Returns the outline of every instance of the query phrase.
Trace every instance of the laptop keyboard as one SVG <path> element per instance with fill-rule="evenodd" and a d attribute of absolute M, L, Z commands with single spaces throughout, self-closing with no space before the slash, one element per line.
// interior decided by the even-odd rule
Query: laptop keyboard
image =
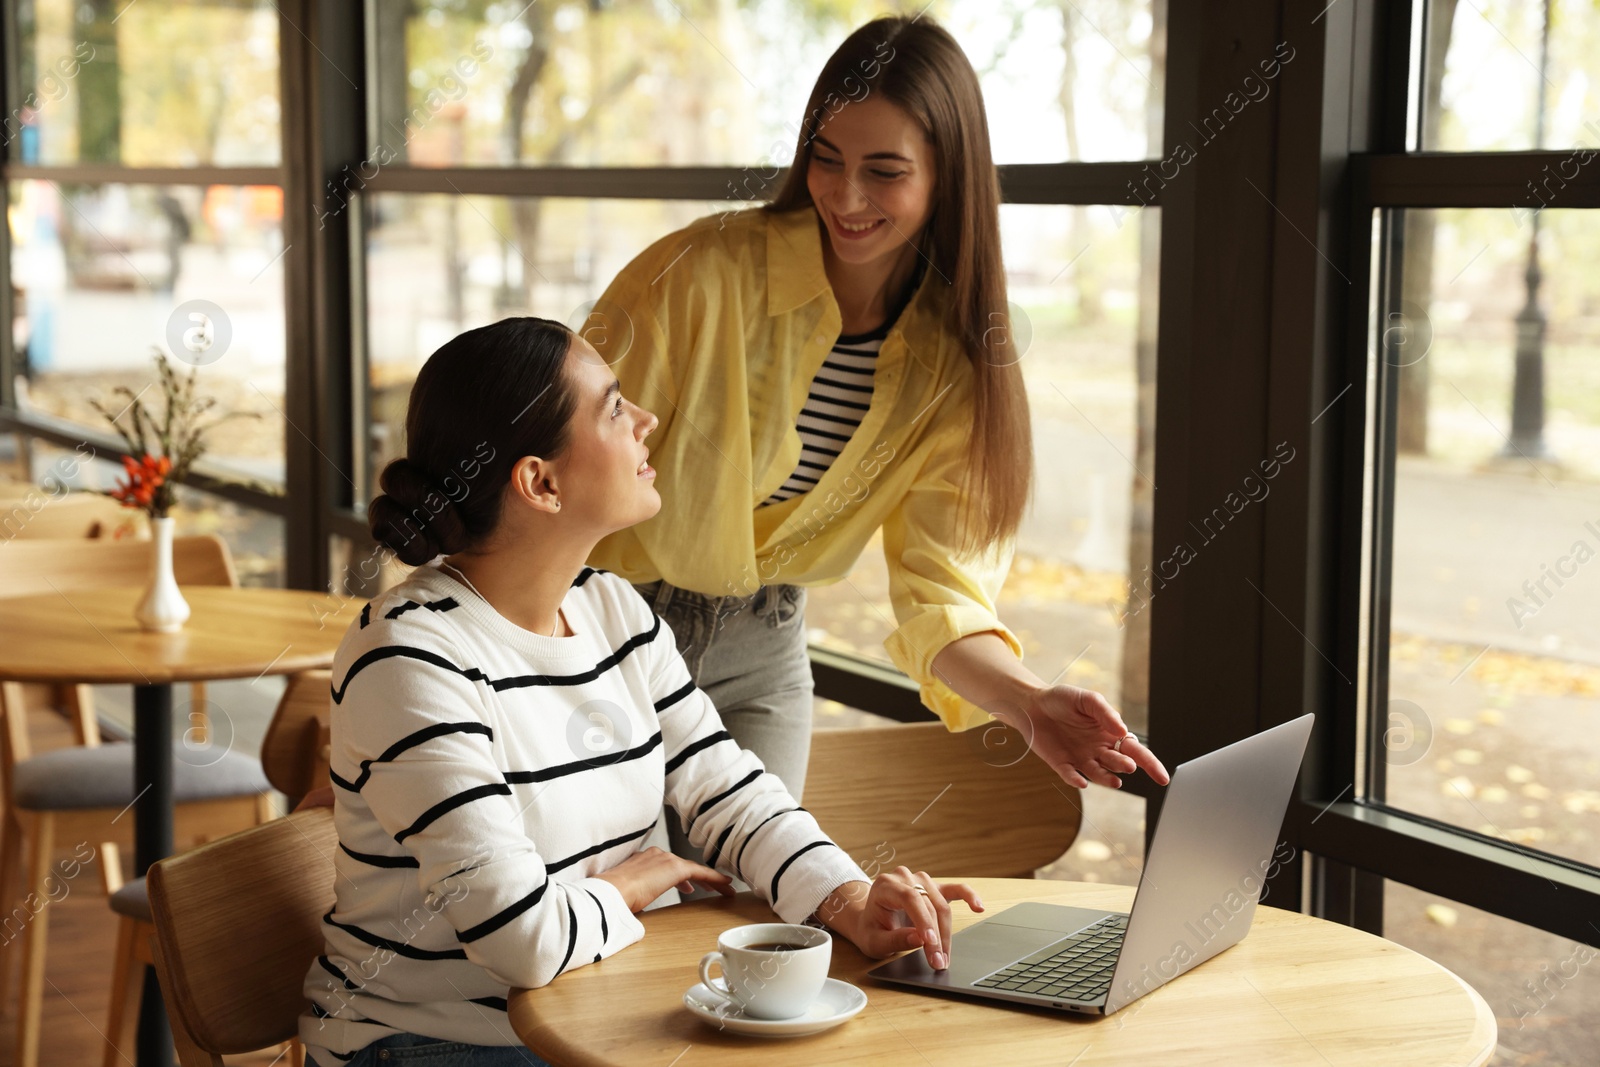
<path fill-rule="evenodd" d="M 1119 914 L 1105 917 L 1062 942 L 1057 942 L 974 983 L 974 987 L 1032 994 L 1059 999 L 1088 1001 L 1097 999 L 1108 991 L 1126 929 L 1127 915 Z"/>

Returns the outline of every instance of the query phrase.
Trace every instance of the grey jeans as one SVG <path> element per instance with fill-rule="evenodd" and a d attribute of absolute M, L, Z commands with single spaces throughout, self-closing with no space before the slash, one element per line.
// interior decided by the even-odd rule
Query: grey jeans
<path fill-rule="evenodd" d="M 813 705 L 813 686 L 804 622 L 805 588 L 789 585 L 764 586 L 751 596 L 707 596 L 660 581 L 634 586 L 672 630 L 692 681 L 710 697 L 734 741 L 757 754 L 766 768 L 778 776 L 798 802 L 801 797 L 808 763 Z M 702 863 L 705 858 L 690 845 L 677 818 L 668 818 L 664 817 L 646 843 L 665 847 L 663 835 L 676 855 Z"/>

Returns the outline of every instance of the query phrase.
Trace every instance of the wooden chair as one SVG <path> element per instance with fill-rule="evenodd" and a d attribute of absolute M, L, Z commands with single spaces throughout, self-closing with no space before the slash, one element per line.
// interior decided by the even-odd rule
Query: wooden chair
<path fill-rule="evenodd" d="M 312 790 L 329 784 L 329 719 L 331 703 L 331 670 L 311 670 L 292 676 L 262 742 L 261 760 L 266 776 L 275 788 L 290 798 L 291 807 Z"/>
<path fill-rule="evenodd" d="M 49 898 L 53 877 L 53 863 L 57 842 L 99 841 L 103 879 L 116 885 L 111 899 L 115 908 L 131 907 L 130 886 L 120 885 L 120 846 L 131 845 L 134 819 L 122 817 L 134 799 L 132 745 L 69 747 L 29 758 L 24 716 L 5 713 L 4 760 L 8 789 L 7 825 L 0 846 L 0 886 L 13 886 L 19 865 L 26 871 L 25 888 L 32 899 Z M 269 820 L 276 815 L 265 779 L 254 759 L 229 751 L 201 768 L 178 761 L 175 770 L 174 837 L 181 842 L 201 841 Z M 16 1067 L 36 1067 L 39 1060 L 40 1025 L 50 909 L 43 906 L 25 922 L 15 1057 Z M 15 683 L 0 683 L 4 705 L 15 705 L 22 699 Z M 0 960 L 0 995 L 9 976 L 8 960 Z M 22 839 L 28 841 L 24 863 Z"/>
<path fill-rule="evenodd" d="M 103 745 L 87 687 L 74 687 L 73 726 L 81 745 L 34 755 L 29 737 L 26 692 L 21 684 L 0 683 L 0 718 L 3 722 L 0 762 L 8 801 L 0 834 L 0 892 L 11 894 L 18 869 L 26 870 L 25 892 L 46 896 L 56 842 L 100 841 L 101 876 L 115 908 L 140 908 L 138 889 L 123 895 L 120 848 L 131 842 L 133 820 L 119 818 L 134 798 L 132 745 Z M 225 751 L 216 758 L 178 760 L 175 766 L 175 837 L 182 842 L 204 840 L 273 818 L 276 813 L 268 784 L 256 759 Z M 0 597 L 79 589 L 102 584 L 135 584 L 144 582 L 149 559 L 149 542 L 13 541 L 0 546 L 6 566 L 0 570 Z M 46 907 L 26 923 L 15 1064 L 19 1067 L 36 1067 L 49 914 Z M 236 585 L 225 543 L 213 536 L 175 539 L 173 564 L 181 582 L 200 585 Z M 10 960 L 0 957 L 0 1003 L 4 1003 Z M 29 841 L 25 865 L 22 853 L 24 836 Z"/>
<path fill-rule="evenodd" d="M 11 496 L 0 491 L 0 540 L 7 541 L 19 539 L 121 539 L 144 540 L 147 554 L 150 528 L 145 511 L 126 507 L 110 497 L 95 493 L 79 492 L 53 496 L 41 489 L 21 496 Z"/>
<path fill-rule="evenodd" d="M 328 749 L 331 671 L 313 670 L 291 676 L 262 743 L 261 764 L 271 786 L 289 797 L 291 808 L 309 791 L 330 781 Z M 103 1067 L 117 1067 L 123 1049 L 130 1047 L 143 985 L 143 967 L 154 963 L 150 945 L 154 929 L 144 877 L 132 881 L 112 896 L 112 907 L 120 916 Z M 296 1038 L 293 1044 L 293 1062 L 303 1067 L 304 1053 Z"/>
<path fill-rule="evenodd" d="M 0 597 L 14 597 L 111 585 L 143 586 L 147 583 L 152 549 L 149 541 L 103 540 L 89 538 L 45 540 L 21 538 L 0 546 L 0 560 L 6 565 L 0 569 Z M 216 534 L 173 538 L 174 572 L 181 585 L 237 586 L 237 576 L 225 543 Z"/>
<path fill-rule="evenodd" d="M 871 875 L 902 865 L 941 877 L 1033 877 L 1036 870 L 1058 860 L 1070 847 L 1081 825 L 1080 798 L 1040 759 L 1028 752 L 1019 734 L 997 724 L 951 734 L 940 722 L 815 731 L 802 801 L 824 830 Z"/>
<path fill-rule="evenodd" d="M 30 483 L 0 481 L 0 542 L 22 539 L 117 539 L 142 540 L 148 546 L 150 530 L 147 515 L 141 510 L 128 508 L 106 496 L 92 492 L 50 493 Z M 53 708 L 72 720 L 75 726 L 86 710 L 89 687 L 58 686 L 31 684 L 24 687 L 29 707 Z M 195 701 L 203 707 L 203 698 L 197 693 Z"/>
<path fill-rule="evenodd" d="M 223 1056 L 278 1045 L 297 1036 L 300 1014 L 307 1009 L 303 986 L 308 967 L 325 948 L 322 918 L 335 904 L 333 852 L 338 847 L 332 808 L 318 806 L 232 835 L 157 863 L 148 875 L 156 935 L 154 957 L 181 1067 L 223 1067 Z"/>

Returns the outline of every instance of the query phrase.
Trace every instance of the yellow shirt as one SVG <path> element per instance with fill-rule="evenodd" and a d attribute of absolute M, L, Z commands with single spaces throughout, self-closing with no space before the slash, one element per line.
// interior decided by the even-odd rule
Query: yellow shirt
<path fill-rule="evenodd" d="M 763 584 L 826 585 L 847 575 L 872 535 L 881 526 L 896 627 L 884 643 L 891 662 L 919 684 L 921 700 L 953 730 L 967 729 L 991 718 L 933 676 L 930 663 L 947 644 L 967 634 L 995 630 L 1020 658 L 1021 644 L 996 615 L 995 602 L 1010 564 L 1015 542 L 995 546 L 979 560 L 954 560 L 960 475 L 972 423 L 971 367 L 958 342 L 942 326 L 944 280 L 932 268 L 885 338 L 877 355 L 873 393 L 862 423 L 812 490 L 782 502 L 757 508 L 795 469 L 802 447 L 796 423 L 813 378 L 841 332 L 841 315 L 824 271 L 820 227 L 813 207 L 778 215 L 754 209 L 704 218 L 655 242 L 618 274 L 598 303 L 584 332 L 620 379 L 625 395 L 658 415 L 660 426 L 646 441 L 663 506 L 656 517 L 602 539 L 587 562 L 640 584 L 659 579 L 709 596 L 754 594 Z"/>

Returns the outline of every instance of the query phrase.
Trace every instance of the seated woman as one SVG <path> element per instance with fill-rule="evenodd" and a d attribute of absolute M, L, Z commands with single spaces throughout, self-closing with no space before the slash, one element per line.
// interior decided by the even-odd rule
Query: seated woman
<path fill-rule="evenodd" d="M 982 910 L 973 889 L 900 868 L 870 880 L 749 752 L 730 739 L 709 699 L 696 687 L 668 629 L 626 580 L 583 564 L 600 537 L 651 517 L 661 507 L 644 442 L 658 420 L 628 400 L 595 349 L 558 322 L 518 317 L 464 333 L 435 352 L 416 378 L 407 418 L 407 455 L 388 464 L 368 515 L 374 539 L 418 570 L 364 607 L 337 651 L 332 670 L 331 755 L 338 836 L 336 905 L 325 919 L 326 951 L 312 966 L 303 987 L 313 1006 L 300 1025 L 311 1060 L 321 1066 L 364 1065 L 401 1056 L 415 1064 L 537 1064 L 522 1047 L 505 1014 L 510 988 L 542 986 L 569 969 L 600 961 L 644 936 L 636 911 L 697 885 L 730 893 L 731 874 L 748 882 L 784 922 L 821 921 L 874 958 L 921 946 L 933 967 L 947 966 L 951 898 Z M 665 803 L 676 811 L 704 865 L 641 844 Z"/>

